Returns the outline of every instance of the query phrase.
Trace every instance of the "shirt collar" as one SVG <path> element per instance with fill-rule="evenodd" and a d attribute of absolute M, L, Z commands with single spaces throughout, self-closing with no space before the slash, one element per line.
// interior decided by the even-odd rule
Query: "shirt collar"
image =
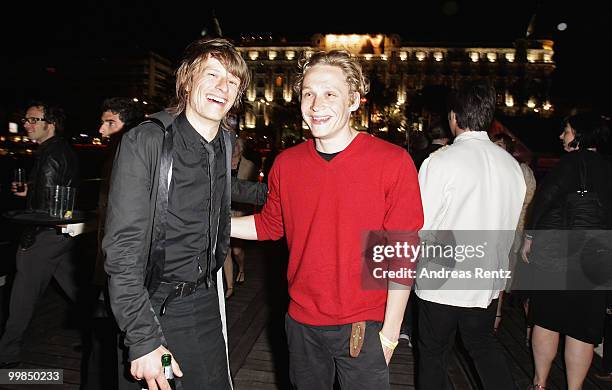
<path fill-rule="evenodd" d="M 455 143 L 471 139 L 486 140 L 490 140 L 487 132 L 485 131 L 466 131 L 455 137 L 453 143 Z"/>
<path fill-rule="evenodd" d="M 180 132 L 183 138 L 186 145 L 191 146 L 196 146 L 201 145 L 204 143 L 208 143 L 195 129 L 189 122 L 184 112 L 177 116 L 175 121 L 177 128 Z M 222 127 L 220 126 L 215 136 L 209 143 L 213 144 L 218 140 L 221 135 Z"/>

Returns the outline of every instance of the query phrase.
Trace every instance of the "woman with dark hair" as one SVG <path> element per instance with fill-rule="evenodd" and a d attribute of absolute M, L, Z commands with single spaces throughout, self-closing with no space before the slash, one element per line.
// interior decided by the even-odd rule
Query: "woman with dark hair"
<path fill-rule="evenodd" d="M 544 179 L 534 198 L 533 208 L 521 254 L 523 261 L 528 263 L 536 282 L 533 289 L 539 289 L 531 294 L 530 307 L 533 322 L 532 343 L 535 371 L 533 382 L 529 389 L 545 389 L 552 362 L 556 356 L 561 333 L 565 336 L 565 361 L 568 390 L 580 390 L 592 361 L 594 346 L 602 341 L 606 305 L 605 294 L 587 289 L 586 284 L 575 286 L 569 284 L 580 272 L 580 256 L 571 256 L 572 250 L 578 247 L 588 249 L 582 237 L 595 229 L 609 229 L 612 225 L 611 201 L 612 197 L 612 165 L 598 151 L 604 147 L 610 132 L 606 119 L 595 113 L 588 112 L 571 116 L 566 120 L 564 130 L 560 137 L 564 150 L 568 152 Z M 577 193 L 580 198 L 580 208 L 573 208 Z"/>

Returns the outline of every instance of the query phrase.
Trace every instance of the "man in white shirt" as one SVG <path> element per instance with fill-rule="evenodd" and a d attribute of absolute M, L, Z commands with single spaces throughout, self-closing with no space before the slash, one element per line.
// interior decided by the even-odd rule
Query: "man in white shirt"
<path fill-rule="evenodd" d="M 525 184 L 519 165 L 513 157 L 490 141 L 486 131 L 493 120 L 496 97 L 494 88 L 483 81 L 467 83 L 453 95 L 449 115 L 449 125 L 455 139 L 452 145 L 440 149 L 424 161 L 419 173 L 425 222 L 422 232 L 423 241 L 427 244 L 429 238 L 445 231 L 456 249 L 462 244 L 482 244 L 486 255 L 476 259 L 460 260 L 458 251 L 447 265 L 434 264 L 421 259 L 417 273 L 416 294 L 419 298 L 419 388 L 430 389 L 450 389 L 447 374 L 447 355 L 452 346 L 457 328 L 468 351 L 473 359 L 485 389 L 515 389 L 514 383 L 502 349 L 492 333 L 499 291 L 504 287 L 504 271 L 508 269 L 508 256 L 525 193 Z M 443 267 L 457 271 L 470 271 L 470 277 L 463 279 L 453 276 L 433 282 L 422 273 L 424 268 L 439 269 Z M 497 277 L 475 278 L 476 268 L 487 270 L 501 270 Z"/>

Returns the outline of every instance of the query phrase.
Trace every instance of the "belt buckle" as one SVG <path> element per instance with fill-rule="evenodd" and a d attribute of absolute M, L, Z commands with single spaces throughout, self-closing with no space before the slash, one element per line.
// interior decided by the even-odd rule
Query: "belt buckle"
<path fill-rule="evenodd" d="M 183 293 L 185 290 L 186 283 L 184 282 L 180 282 L 176 287 L 176 295 L 179 297 L 183 297 Z"/>

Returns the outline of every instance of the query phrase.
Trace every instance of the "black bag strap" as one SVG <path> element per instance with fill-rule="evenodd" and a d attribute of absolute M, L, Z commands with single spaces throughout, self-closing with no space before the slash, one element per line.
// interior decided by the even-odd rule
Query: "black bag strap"
<path fill-rule="evenodd" d="M 162 151 L 159 172 L 158 184 L 156 196 L 156 203 L 152 234 L 151 251 L 148 263 L 146 268 L 145 285 L 150 294 L 156 290 L 161 280 L 163 273 L 165 261 L 166 231 L 170 173 L 172 168 L 172 161 L 173 137 L 172 124 L 175 118 L 173 115 L 165 111 L 161 111 L 148 117 L 147 122 L 156 123 L 164 133 L 164 137 L 162 145 Z"/>

